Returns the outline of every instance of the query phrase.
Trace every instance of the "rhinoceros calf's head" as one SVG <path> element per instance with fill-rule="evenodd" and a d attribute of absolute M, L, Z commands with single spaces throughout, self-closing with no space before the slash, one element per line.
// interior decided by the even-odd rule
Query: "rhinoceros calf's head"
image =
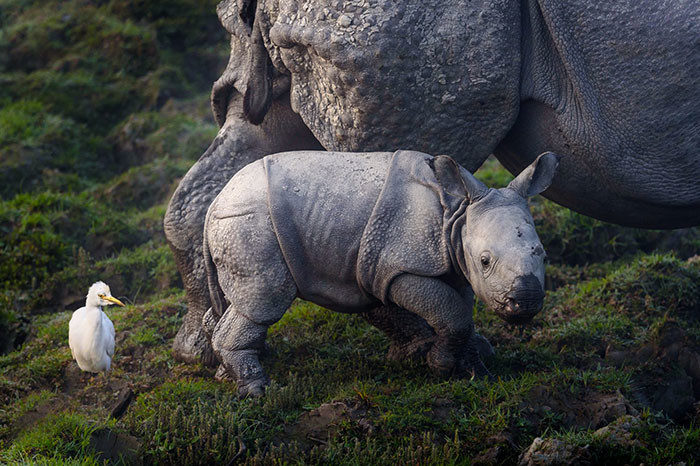
<path fill-rule="evenodd" d="M 527 204 L 527 198 L 543 191 L 551 184 L 559 162 L 559 156 L 550 152 L 541 155 L 504 189 L 489 189 L 465 170 L 460 168 L 461 179 L 464 183 L 463 187 L 470 202 L 466 210 L 466 219 L 461 231 L 461 243 L 464 262 L 463 269 L 476 295 L 505 321 L 515 324 L 527 323 L 542 307 L 544 295 L 544 262 L 546 255 L 535 229 L 534 222 Z M 457 182 L 447 180 L 448 170 L 438 168 L 440 163 L 436 162 L 438 176 L 444 185 L 452 184 L 452 192 Z"/>
<path fill-rule="evenodd" d="M 526 323 L 541 309 L 544 296 L 544 267 L 545 251 L 535 230 L 534 223 L 524 197 L 509 188 L 490 190 L 485 197 L 471 204 L 467 210 L 467 219 L 462 231 L 462 235 L 466 266 L 468 270 L 468 278 L 477 296 L 506 321 L 513 324 Z"/>

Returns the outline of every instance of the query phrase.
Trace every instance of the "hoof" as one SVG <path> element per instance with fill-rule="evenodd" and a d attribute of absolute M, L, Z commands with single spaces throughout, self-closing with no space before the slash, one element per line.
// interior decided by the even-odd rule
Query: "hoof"
<path fill-rule="evenodd" d="M 217 365 L 218 361 L 215 355 L 207 337 L 201 328 L 193 328 L 183 325 L 179 330 L 175 338 L 173 345 L 173 355 L 176 360 L 192 364 L 200 362 L 209 367 L 213 367 Z"/>
<path fill-rule="evenodd" d="M 426 359 L 428 365 L 433 373 L 437 376 L 443 378 L 449 378 L 455 371 L 457 364 L 454 356 L 442 348 L 438 344 L 434 344 L 428 353 Z"/>
<path fill-rule="evenodd" d="M 392 342 L 390 346 L 386 358 L 391 361 L 402 361 L 407 359 L 414 360 L 419 360 L 425 357 L 435 342 L 435 336 L 425 339 L 417 339 L 408 343 L 400 344 Z"/>
<path fill-rule="evenodd" d="M 259 398 L 263 396 L 266 388 L 269 384 L 270 380 L 266 377 L 261 378 L 246 382 L 240 381 L 238 383 L 238 394 L 241 399 L 250 397 L 251 398 Z"/>
<path fill-rule="evenodd" d="M 463 378 L 481 378 L 485 377 L 489 380 L 495 380 L 495 378 L 481 360 L 477 358 L 477 361 L 462 362 L 458 371 L 458 377 Z"/>

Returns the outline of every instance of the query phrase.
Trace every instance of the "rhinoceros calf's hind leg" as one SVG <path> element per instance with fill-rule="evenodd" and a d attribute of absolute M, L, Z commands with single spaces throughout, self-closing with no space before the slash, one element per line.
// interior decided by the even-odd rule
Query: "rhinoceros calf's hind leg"
<path fill-rule="evenodd" d="M 296 295 L 295 287 L 286 282 L 286 286 L 262 288 L 258 285 L 252 290 L 249 286 L 245 298 L 233 300 L 216 326 L 212 338 L 212 344 L 215 352 L 225 369 L 237 382 L 240 396 L 260 396 L 270 381 L 259 360 L 260 354 L 264 350 L 266 337 L 268 328 L 282 317 Z M 253 291 L 255 296 L 250 296 L 250 291 Z"/>
<path fill-rule="evenodd" d="M 214 351 L 228 374 L 236 380 L 240 395 L 261 396 L 269 380 L 258 359 L 265 346 L 265 341 L 268 327 L 280 319 L 296 297 L 297 289 L 292 276 L 287 267 L 272 230 L 264 227 L 267 220 L 263 214 L 239 219 L 220 220 L 217 226 L 223 226 L 222 231 L 227 233 L 215 239 L 221 240 L 217 244 L 215 256 L 222 255 L 217 262 L 218 279 L 230 304 L 214 328 L 211 340 Z"/>

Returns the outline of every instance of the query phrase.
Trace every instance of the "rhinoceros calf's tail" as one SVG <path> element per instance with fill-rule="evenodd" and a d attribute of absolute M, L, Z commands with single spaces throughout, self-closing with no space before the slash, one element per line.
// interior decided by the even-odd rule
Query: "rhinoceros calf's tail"
<path fill-rule="evenodd" d="M 225 310 L 226 306 L 226 299 L 218 281 L 218 275 L 216 267 L 211 256 L 210 250 L 208 245 L 207 230 L 205 225 L 203 240 L 203 252 L 204 264 L 207 277 L 207 283 L 212 303 L 213 311 L 217 318 L 220 318 Z M 208 222 L 204 222 L 206 226 Z"/>

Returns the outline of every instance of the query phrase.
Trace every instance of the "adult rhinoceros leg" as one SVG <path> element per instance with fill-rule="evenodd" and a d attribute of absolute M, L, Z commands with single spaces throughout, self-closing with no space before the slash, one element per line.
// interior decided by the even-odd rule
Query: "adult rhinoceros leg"
<path fill-rule="evenodd" d="M 187 362 L 201 361 L 209 365 L 217 364 L 207 337 L 201 327 L 202 317 L 210 304 L 202 253 L 202 233 L 207 210 L 212 201 L 232 176 L 245 165 L 268 154 L 287 150 L 322 149 L 296 113 L 291 110 L 288 94 L 283 94 L 273 102 L 263 124 L 256 126 L 246 121 L 242 114 L 242 95 L 235 93 L 229 104 L 225 122 L 211 145 L 184 177 L 172 197 L 165 216 L 164 223 L 166 237 L 174 253 L 187 295 L 188 311 L 174 341 L 173 352 L 177 359 Z"/>
<path fill-rule="evenodd" d="M 423 318 L 435 331 L 437 338 L 427 355 L 427 363 L 435 373 L 444 377 L 452 375 L 463 376 L 472 373 L 479 375 L 489 375 L 488 371 L 481 361 L 475 340 L 470 306 L 456 290 L 440 280 L 435 278 L 403 274 L 393 281 L 389 291 L 391 301 Z"/>

